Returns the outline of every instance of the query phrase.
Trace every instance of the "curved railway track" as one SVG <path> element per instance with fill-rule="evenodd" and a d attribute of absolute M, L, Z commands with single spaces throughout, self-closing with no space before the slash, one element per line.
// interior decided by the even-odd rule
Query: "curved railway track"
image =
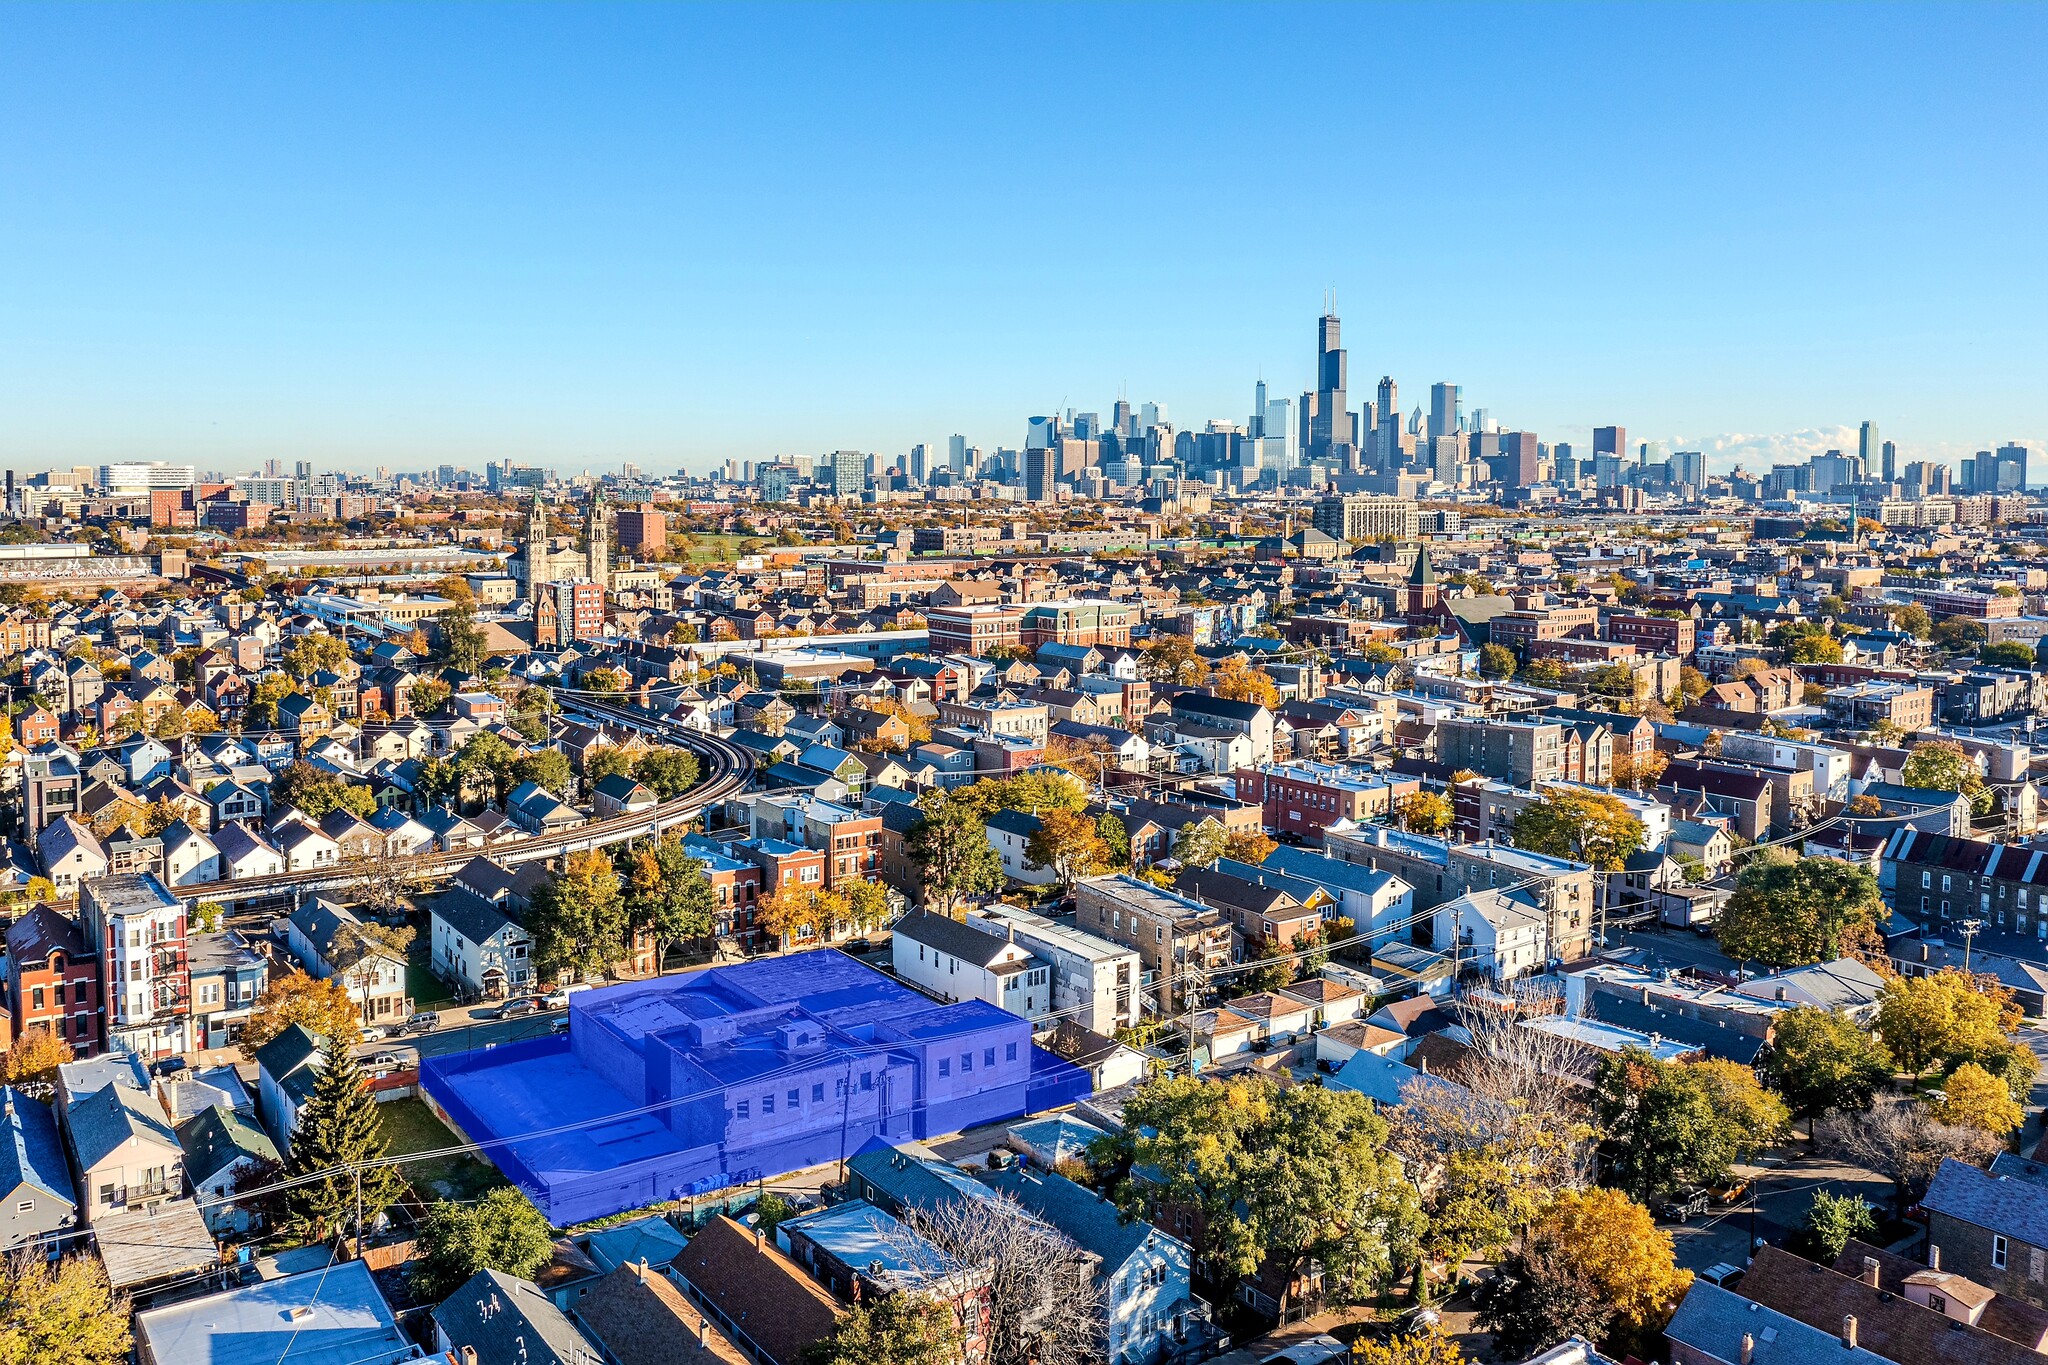
<path fill-rule="evenodd" d="M 455 851 L 384 860 L 428 879 L 452 871 L 482 853 L 508 866 L 546 860 L 569 852 L 606 846 L 661 833 L 696 818 L 704 809 L 744 788 L 754 765 L 750 753 L 720 738 L 618 706 L 579 699 L 563 710 L 639 730 L 697 755 L 703 768 L 699 783 L 686 792 L 647 811 L 591 822 L 566 833 Z M 231 910 L 246 904 L 347 887 L 358 879 L 353 869 L 340 866 L 168 888 L 182 902 L 216 901 Z"/>

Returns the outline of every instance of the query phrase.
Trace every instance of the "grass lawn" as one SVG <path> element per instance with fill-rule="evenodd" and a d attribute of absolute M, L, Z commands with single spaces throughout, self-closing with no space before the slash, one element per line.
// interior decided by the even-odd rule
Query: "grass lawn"
<path fill-rule="evenodd" d="M 406 975 L 406 993 L 413 999 L 416 1010 L 428 1010 L 455 1003 L 449 987 L 428 968 L 428 950 L 425 934 L 416 934 L 409 951 Z"/>
<path fill-rule="evenodd" d="M 401 1168 L 420 1194 L 451 1199 L 473 1199 L 493 1188 L 508 1183 L 495 1167 L 473 1155 L 458 1155 L 408 1163 Z M 418 1097 L 411 1097 L 378 1105 L 390 1151 L 397 1154 L 437 1150 L 456 1145 L 459 1140 Z"/>
<path fill-rule="evenodd" d="M 774 537 L 756 537 L 733 534 L 698 534 L 694 538 L 694 543 L 687 547 L 680 545 L 673 536 L 666 545 L 671 559 L 682 560 L 686 548 L 689 562 L 730 562 L 741 555 L 740 545 L 752 539 L 773 547 Z"/>

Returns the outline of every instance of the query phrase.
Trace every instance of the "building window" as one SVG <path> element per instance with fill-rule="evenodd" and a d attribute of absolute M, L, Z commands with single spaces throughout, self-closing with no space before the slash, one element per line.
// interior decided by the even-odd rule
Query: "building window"
<path fill-rule="evenodd" d="M 2003 1269 L 2007 1267 L 2009 1246 L 2007 1238 L 2001 1235 L 1993 1235 L 1991 1261 L 1994 1268 Z"/>
<path fill-rule="evenodd" d="M 812 1093 L 811 1098 L 814 1103 L 821 1102 L 825 1099 L 823 1083 L 815 1083 L 812 1087 Z"/>
<path fill-rule="evenodd" d="M 1013 1062 L 1017 1061 L 1018 1051 L 1018 1045 L 1014 1042 L 1006 1044 L 1006 1061 Z"/>
<path fill-rule="evenodd" d="M 736 1112 L 736 1117 L 741 1120 L 747 1120 L 750 1116 L 750 1102 L 745 1100 L 737 1101 Z"/>
<path fill-rule="evenodd" d="M 949 1078 L 951 1073 L 951 1066 L 950 1059 L 945 1059 L 941 1058 L 938 1063 L 938 1074 L 940 1078 Z"/>

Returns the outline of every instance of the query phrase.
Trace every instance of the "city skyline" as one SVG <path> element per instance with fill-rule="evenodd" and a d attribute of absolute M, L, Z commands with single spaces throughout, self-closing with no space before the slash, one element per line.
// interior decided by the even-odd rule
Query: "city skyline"
<path fill-rule="evenodd" d="M 1304 322 L 1334 294 L 1358 408 L 1390 374 L 1413 409 L 1442 381 L 1510 427 L 1578 443 L 1598 424 L 1751 468 L 1854 446 L 1858 423 L 1875 419 L 1907 459 L 1962 460 L 2011 440 L 2048 448 L 2039 384 L 2048 345 L 2030 325 L 2048 281 L 2031 229 L 2045 206 L 2043 115 L 2020 78 L 2048 23 L 2035 9 L 1093 9 L 819 10 L 790 27 L 746 10 L 142 9 L 17 8 L 0 62 L 0 139 L 16 210 L 0 218 L 0 251 L 36 266 L 9 280 L 0 332 L 0 458 L 21 469 L 155 457 L 235 470 L 273 457 L 353 470 L 511 459 L 561 470 L 682 467 L 851 447 L 891 454 L 959 432 L 979 447 L 1022 446 L 1027 416 L 1155 400 L 1184 428 L 1248 418 L 1256 381 L 1289 401 L 1318 388 Z M 1361 80 L 1304 89 L 1288 67 L 1311 38 L 1336 50 L 1438 52 L 1442 61 L 1382 62 Z M 1117 74 L 1038 87 L 1045 52 L 1087 54 Z M 1809 79 L 1812 54 L 1862 75 L 1838 89 Z M 1681 56 L 1711 87 L 1654 79 Z M 1313 215 L 1292 186 L 1321 164 Z M 1586 73 L 1631 70 L 1650 78 L 1605 88 Z"/>

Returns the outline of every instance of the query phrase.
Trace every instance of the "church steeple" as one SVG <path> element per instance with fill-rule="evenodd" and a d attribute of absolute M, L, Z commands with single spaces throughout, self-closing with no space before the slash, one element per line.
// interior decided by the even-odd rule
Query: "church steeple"
<path fill-rule="evenodd" d="M 609 591 L 609 579 L 611 564 L 609 510 L 605 502 L 601 484 L 593 488 L 588 514 L 586 561 L 586 575 Z"/>
<path fill-rule="evenodd" d="M 524 591 L 528 601 L 539 602 L 541 587 L 550 581 L 548 519 L 540 492 L 536 487 L 528 514 L 524 552 Z"/>

